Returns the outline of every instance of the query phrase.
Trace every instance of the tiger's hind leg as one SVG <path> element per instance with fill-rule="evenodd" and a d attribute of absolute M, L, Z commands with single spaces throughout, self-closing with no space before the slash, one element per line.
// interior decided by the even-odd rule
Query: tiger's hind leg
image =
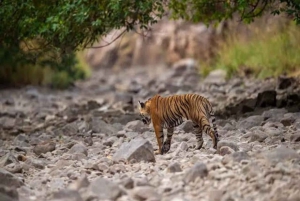
<path fill-rule="evenodd" d="M 197 143 L 195 149 L 201 149 L 204 141 L 203 140 L 202 131 L 201 127 L 197 124 L 193 122 L 193 125 L 194 131 L 193 131 L 196 137 L 197 141 Z"/>
<path fill-rule="evenodd" d="M 174 130 L 174 128 L 167 128 L 167 138 L 165 142 L 163 144 L 162 150 L 162 154 L 167 153 L 170 149 L 171 145 L 171 141 Z"/>
<path fill-rule="evenodd" d="M 208 120 L 205 116 L 202 116 L 200 122 L 201 127 L 205 133 L 211 137 L 213 142 L 213 148 L 216 149 L 217 149 L 218 138 L 217 133 L 215 133 L 210 124 Z"/>

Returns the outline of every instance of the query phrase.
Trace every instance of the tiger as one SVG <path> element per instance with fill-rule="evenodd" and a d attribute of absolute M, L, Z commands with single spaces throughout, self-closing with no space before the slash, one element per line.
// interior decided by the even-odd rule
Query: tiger
<path fill-rule="evenodd" d="M 157 94 L 150 98 L 144 102 L 138 101 L 138 105 L 139 113 L 141 120 L 144 124 L 149 126 L 151 122 L 153 126 L 155 133 L 158 145 L 158 150 L 155 154 L 160 154 L 162 155 L 166 153 L 170 150 L 171 146 L 171 142 L 174 130 L 174 128 L 182 124 L 186 120 L 191 120 L 193 127 L 193 133 L 195 134 L 197 142 L 195 149 L 201 149 L 203 144 L 202 130 L 203 131 L 212 138 L 213 144 L 213 148 L 217 150 L 217 144 L 219 140 L 219 136 L 216 125 L 215 120 L 214 111 L 211 104 L 208 99 L 204 97 L 197 94 L 188 94 L 172 95 L 165 97 L 163 97 Z M 167 137 L 164 142 L 164 136 L 163 129 L 167 129 Z M 212 130 L 209 120 L 210 116 L 212 120 L 213 128 Z"/>

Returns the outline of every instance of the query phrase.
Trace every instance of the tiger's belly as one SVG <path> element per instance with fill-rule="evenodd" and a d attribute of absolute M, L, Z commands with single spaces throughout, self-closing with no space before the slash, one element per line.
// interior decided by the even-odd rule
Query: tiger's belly
<path fill-rule="evenodd" d="M 188 120 L 187 118 L 181 117 L 183 118 L 179 118 L 171 122 L 164 122 L 163 124 L 163 128 L 167 129 L 168 128 L 172 128 L 176 127 L 180 125 L 184 122 Z"/>

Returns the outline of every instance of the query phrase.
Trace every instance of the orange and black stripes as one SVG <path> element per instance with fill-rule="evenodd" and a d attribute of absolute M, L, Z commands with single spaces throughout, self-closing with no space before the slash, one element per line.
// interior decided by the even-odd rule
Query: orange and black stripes
<path fill-rule="evenodd" d="M 173 128 L 183 123 L 185 119 L 193 121 L 194 127 L 194 133 L 196 137 L 197 141 L 196 149 L 200 149 L 202 147 L 203 141 L 202 133 L 203 131 L 212 138 L 214 148 L 218 147 L 217 146 L 218 140 L 218 135 L 217 128 L 215 122 L 214 112 L 210 103 L 207 99 L 199 95 L 195 94 L 185 94 L 181 95 L 175 95 L 167 97 L 162 97 L 157 95 L 149 99 L 144 103 L 140 103 L 140 113 L 142 116 L 143 122 L 148 124 L 152 121 L 157 139 L 160 153 L 162 154 L 168 152 L 171 146 L 171 141 L 174 129 Z M 167 138 L 164 143 L 163 128 L 167 128 Z M 209 120 L 210 116 L 212 119 L 213 129 L 210 125 Z"/>

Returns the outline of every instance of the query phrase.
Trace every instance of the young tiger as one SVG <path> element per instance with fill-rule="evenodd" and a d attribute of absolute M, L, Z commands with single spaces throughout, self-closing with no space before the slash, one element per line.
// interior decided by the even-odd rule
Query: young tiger
<path fill-rule="evenodd" d="M 149 99 L 145 102 L 139 102 L 139 110 L 141 118 L 144 124 L 148 125 L 152 122 L 155 132 L 159 148 L 158 153 L 162 154 L 167 153 L 170 149 L 171 145 L 171 141 L 174 129 L 174 127 L 178 126 L 184 122 L 184 120 L 189 120 L 193 121 L 194 133 L 196 136 L 197 142 L 196 149 L 200 149 L 203 145 L 202 130 L 213 139 L 213 146 L 216 150 L 218 141 L 218 134 L 215 122 L 214 112 L 210 103 L 207 99 L 199 95 L 195 94 L 183 94 L 181 95 L 174 95 L 166 97 L 161 97 L 160 95 L 156 95 Z M 167 128 L 167 138 L 165 142 L 164 139 L 163 128 Z M 212 117 L 213 130 L 211 127 L 209 121 L 209 117 Z"/>

